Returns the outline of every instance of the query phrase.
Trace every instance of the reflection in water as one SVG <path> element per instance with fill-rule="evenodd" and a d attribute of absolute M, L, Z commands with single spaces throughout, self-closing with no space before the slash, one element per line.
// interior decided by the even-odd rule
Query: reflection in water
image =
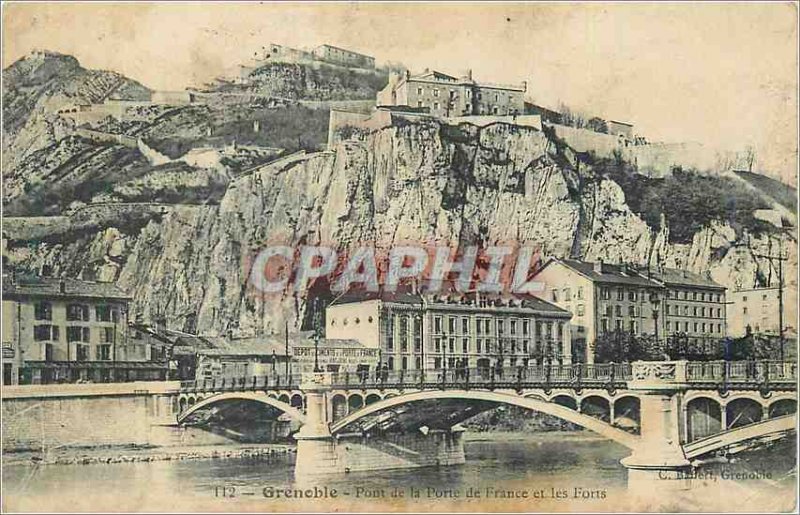
<path fill-rule="evenodd" d="M 6 467 L 3 473 L 6 509 L 24 510 L 133 511 L 149 510 L 176 511 L 198 510 L 261 511 L 401 510 L 520 511 L 598 511 L 620 509 L 665 509 L 664 505 L 651 504 L 649 492 L 628 492 L 625 470 L 618 462 L 628 451 L 615 443 L 574 434 L 535 435 L 520 439 L 504 439 L 504 435 L 466 443 L 468 462 L 465 466 L 361 473 L 319 480 L 295 481 L 291 463 L 277 464 L 245 459 L 35 467 L 20 466 Z M 791 507 L 793 496 L 792 478 L 785 475 L 793 466 L 778 462 L 772 449 L 770 459 L 743 460 L 718 470 L 747 470 L 769 466 L 772 479 L 706 481 L 695 490 L 675 497 L 666 508 L 679 509 L 712 510 L 736 500 L 729 508 L 765 510 L 765 503 Z M 794 458 L 794 441 L 790 443 L 779 455 Z M 306 487 L 298 494 L 312 498 L 286 498 L 285 488 L 291 496 Z M 326 488 L 328 496 L 316 496 Z"/>

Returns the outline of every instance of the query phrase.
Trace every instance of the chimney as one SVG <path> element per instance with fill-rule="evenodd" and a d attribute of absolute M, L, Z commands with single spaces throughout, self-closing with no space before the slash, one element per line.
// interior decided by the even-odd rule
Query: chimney
<path fill-rule="evenodd" d="M 406 80 L 408 80 L 410 77 L 410 72 L 409 70 L 405 70 L 404 75 Z"/>
<path fill-rule="evenodd" d="M 594 272 L 600 274 L 604 273 L 603 272 L 603 263 L 602 259 L 598 259 L 594 264 Z"/>

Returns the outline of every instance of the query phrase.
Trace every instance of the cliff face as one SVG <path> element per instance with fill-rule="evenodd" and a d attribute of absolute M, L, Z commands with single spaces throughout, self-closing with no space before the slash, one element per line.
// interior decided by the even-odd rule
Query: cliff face
<path fill-rule="evenodd" d="M 7 170 L 15 167 L 31 154 L 55 143 L 68 133 L 68 124 L 56 114 L 59 109 L 80 104 L 99 103 L 108 98 L 139 100 L 150 98 L 150 90 L 138 83 L 115 72 L 82 68 L 75 57 L 49 52 L 41 52 L 21 58 L 3 71 L 3 167 Z"/>
<path fill-rule="evenodd" d="M 629 208 L 620 185 L 585 166 L 576 169 L 544 134 L 534 129 L 498 124 L 479 129 L 463 124 L 459 129 L 432 122 L 394 126 L 339 143 L 335 149 L 269 165 L 230 183 L 218 205 L 174 206 L 140 224 L 114 224 L 107 216 L 98 228 L 36 245 L 12 238 L 7 245 L 11 261 L 33 271 L 45 264 L 55 273 L 84 274 L 115 281 L 135 297 L 133 311 L 147 320 L 164 315 L 171 326 L 213 335 L 229 330 L 243 334 L 282 329 L 285 320 L 297 329 L 305 314 L 305 295 L 262 298 L 247 286 L 248 267 L 258 250 L 267 244 L 327 244 L 346 251 L 363 243 L 379 247 L 416 242 L 445 245 L 514 243 L 541 247 L 543 254 L 640 263 L 660 262 L 697 271 L 710 270 L 715 279 L 728 286 L 751 286 L 756 276 L 769 276 L 769 263 L 753 255 L 769 249 L 769 235 L 739 234 L 725 222 L 716 222 L 696 233 L 691 244 L 671 244 L 666 221 L 656 233 Z M 796 253 L 792 248 L 787 270 L 796 269 Z M 796 290 L 796 276 L 787 278 Z"/>

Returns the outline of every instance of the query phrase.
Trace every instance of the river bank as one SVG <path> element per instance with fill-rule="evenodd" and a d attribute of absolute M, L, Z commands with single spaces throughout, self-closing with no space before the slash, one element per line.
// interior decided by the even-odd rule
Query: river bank
<path fill-rule="evenodd" d="M 3 454 L 4 465 L 85 465 L 189 460 L 216 459 L 250 459 L 273 462 L 291 462 L 296 451 L 295 445 L 285 444 L 217 444 L 213 445 L 164 447 L 152 446 L 147 447 L 135 446 L 118 446 L 69 448 L 65 447 L 50 451 L 26 451 Z"/>
<path fill-rule="evenodd" d="M 62 447 L 57 449 L 11 452 L 3 455 L 4 465 L 88 465 L 168 461 L 243 459 L 250 459 L 270 462 L 287 463 L 293 462 L 297 447 L 291 443 L 269 443 L 257 444 L 232 443 L 188 446 L 132 446 Z M 557 431 L 535 432 L 513 431 L 468 431 L 463 434 L 466 442 L 499 441 L 529 441 L 538 444 L 555 441 L 599 441 L 604 439 L 588 431 Z"/>

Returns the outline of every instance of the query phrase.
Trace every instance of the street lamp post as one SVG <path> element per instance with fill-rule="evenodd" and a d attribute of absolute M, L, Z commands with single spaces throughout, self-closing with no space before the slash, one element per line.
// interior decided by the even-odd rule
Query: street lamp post
<path fill-rule="evenodd" d="M 319 303 L 319 299 L 315 298 L 314 303 L 314 332 L 315 330 L 314 339 L 314 372 L 317 373 L 322 372 L 322 371 L 319 365 L 319 357 L 318 353 L 319 351 L 320 329 Z"/>
<path fill-rule="evenodd" d="M 650 295 L 650 300 L 652 308 L 652 314 L 654 321 L 654 331 L 655 345 L 657 349 L 659 345 L 659 334 L 658 326 L 659 312 L 660 300 L 656 292 L 652 292 Z"/>

